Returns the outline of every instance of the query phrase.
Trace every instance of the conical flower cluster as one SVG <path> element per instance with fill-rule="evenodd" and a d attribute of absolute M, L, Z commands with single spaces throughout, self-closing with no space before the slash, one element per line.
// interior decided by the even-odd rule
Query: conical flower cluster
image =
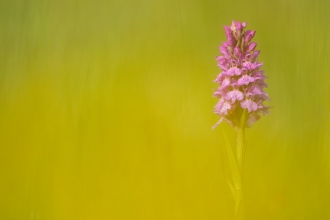
<path fill-rule="evenodd" d="M 216 58 L 218 65 L 222 71 L 217 77 L 215 82 L 219 84 L 219 88 L 214 92 L 214 96 L 220 99 L 219 100 L 215 107 L 214 112 L 220 116 L 220 120 L 216 123 L 215 127 L 220 124 L 223 120 L 227 121 L 230 125 L 236 128 L 241 125 L 241 118 L 244 110 L 246 112 L 244 126 L 250 127 L 260 118 L 260 114 L 268 114 L 269 107 L 264 106 L 263 102 L 269 99 L 267 93 L 262 89 L 268 86 L 264 81 L 266 78 L 264 71 L 260 70 L 263 64 L 257 61 L 260 51 L 255 49 L 257 44 L 251 41 L 257 31 L 244 30 L 246 26 L 246 22 L 241 23 L 233 21 L 231 27 L 225 26 L 224 27 L 227 39 L 219 48 L 222 55 L 217 57 Z"/>

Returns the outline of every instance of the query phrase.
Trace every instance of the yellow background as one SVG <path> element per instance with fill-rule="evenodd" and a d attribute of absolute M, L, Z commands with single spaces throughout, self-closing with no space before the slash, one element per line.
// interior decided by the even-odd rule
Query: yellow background
<path fill-rule="evenodd" d="M 199 220 L 232 219 L 233 213 L 230 202 L 230 196 L 224 177 L 221 150 L 224 146 L 220 128 L 210 130 L 219 118 L 212 112 L 217 100 L 211 96 L 217 85 L 213 81 L 219 72 L 215 59 L 219 53 L 218 47 L 225 39 L 223 25 L 229 25 L 232 19 L 248 22 L 248 28 L 257 30 L 255 39 L 261 52 L 259 60 L 263 62 L 269 86 L 267 90 L 271 99 L 271 114 L 263 118 L 247 131 L 247 147 L 244 179 L 246 212 L 246 219 L 275 220 L 282 219 L 317 220 L 330 219 L 330 66 L 330 1 L 320 0 L 249 0 L 245 1 L 169 0 L 112 1 L 92 0 L 0 0 L 0 220 L 73 220 L 77 219 L 142 220 Z M 229 125 L 221 124 L 229 135 L 231 143 L 235 144 L 235 132 Z"/>

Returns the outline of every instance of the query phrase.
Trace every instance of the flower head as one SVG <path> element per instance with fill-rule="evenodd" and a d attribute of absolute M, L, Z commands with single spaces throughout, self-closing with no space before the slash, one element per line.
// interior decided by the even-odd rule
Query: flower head
<path fill-rule="evenodd" d="M 243 113 L 245 111 L 247 115 L 244 125 L 250 127 L 260 118 L 260 114 L 268 114 L 269 107 L 264 106 L 263 102 L 269 99 L 268 94 L 262 89 L 268 86 L 264 81 L 267 77 L 264 75 L 264 71 L 260 70 L 263 64 L 258 61 L 257 59 L 261 51 L 256 50 L 257 43 L 251 41 L 257 31 L 251 30 L 243 31 L 247 25 L 247 22 L 232 21 L 231 26 L 224 26 L 227 42 L 222 43 L 219 49 L 222 56 L 218 56 L 216 59 L 219 67 L 222 71 L 217 77 L 215 82 L 219 84 L 219 88 L 214 93 L 215 97 L 219 98 L 219 100 L 215 107 L 214 112 L 220 116 L 220 120 L 214 127 L 224 121 L 235 127 L 241 126 L 241 122 L 240 120 Z"/>

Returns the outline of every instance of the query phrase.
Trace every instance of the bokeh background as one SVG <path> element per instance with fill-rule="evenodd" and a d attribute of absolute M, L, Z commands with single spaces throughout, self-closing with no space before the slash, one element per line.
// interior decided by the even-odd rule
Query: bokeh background
<path fill-rule="evenodd" d="M 0 0 L 0 220 L 61 220 L 86 219 L 137 220 L 141 219 L 166 220 L 233 219 L 230 197 L 223 172 L 225 165 L 222 159 L 223 140 L 221 129 L 226 130 L 231 142 L 235 144 L 235 131 L 225 123 L 215 130 L 210 129 L 219 118 L 212 112 L 217 100 L 211 96 L 217 86 L 213 81 L 219 72 L 215 58 L 219 53 L 218 47 L 225 39 L 223 25 L 229 25 L 233 19 L 248 22 L 248 29 L 258 30 L 255 39 L 261 52 L 260 59 L 264 63 L 272 109 L 271 114 L 263 118 L 247 131 L 247 146 L 245 166 L 245 186 L 246 219 L 275 220 L 279 219 L 320 220 L 330 219 L 330 68 L 330 0 L 248 0 L 244 1 L 176 0 L 105 1 L 99 0 Z"/>

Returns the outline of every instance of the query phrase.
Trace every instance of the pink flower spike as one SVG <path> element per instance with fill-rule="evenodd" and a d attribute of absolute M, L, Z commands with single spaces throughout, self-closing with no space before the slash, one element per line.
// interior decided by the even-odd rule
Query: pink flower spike
<path fill-rule="evenodd" d="M 231 26 L 224 26 L 227 41 L 222 43 L 219 49 L 222 56 L 216 57 L 217 64 L 222 71 L 221 72 L 214 81 L 219 84 L 218 90 L 214 91 L 214 96 L 219 99 L 219 100 L 215 107 L 214 112 L 221 117 L 220 119 L 213 128 L 217 126 L 223 121 L 225 121 L 232 126 L 236 128 L 242 126 L 241 121 L 243 112 L 247 111 L 245 126 L 252 126 L 252 124 L 259 120 L 261 114 L 267 114 L 269 108 L 262 103 L 266 100 L 270 100 L 267 93 L 263 89 L 268 86 L 265 82 L 266 77 L 263 71 L 259 69 L 264 65 L 258 59 L 260 51 L 256 50 L 257 42 L 250 42 L 255 35 L 256 31 L 254 30 L 244 30 L 248 24 L 233 20 Z"/>

